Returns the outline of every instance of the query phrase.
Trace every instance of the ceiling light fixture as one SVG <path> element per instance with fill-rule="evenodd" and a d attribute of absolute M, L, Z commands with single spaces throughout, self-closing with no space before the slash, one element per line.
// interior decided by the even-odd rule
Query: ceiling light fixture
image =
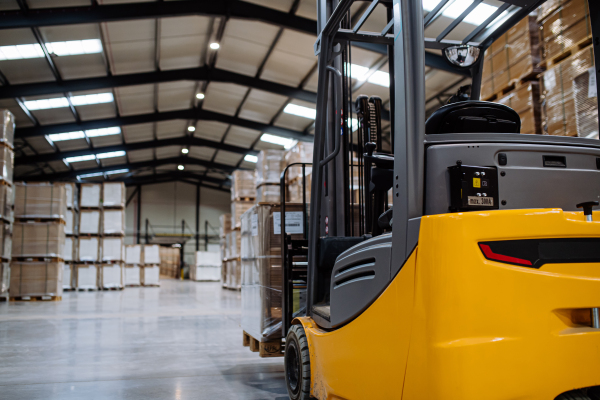
<path fill-rule="evenodd" d="M 87 40 L 82 40 L 55 42 L 44 43 L 49 53 L 59 56 L 78 55 L 100 53 L 102 52 L 102 42 L 98 39 L 91 39 Z M 44 53 L 41 46 L 37 44 L 25 44 L 4 46 L 0 46 L 0 60 L 13 60 L 37 58 L 44 58 Z"/>
<path fill-rule="evenodd" d="M 185 167 L 182 165 L 178 165 L 178 170 L 184 170 Z"/>
<path fill-rule="evenodd" d="M 180 151 L 184 154 L 188 154 L 189 153 L 189 149 L 185 148 L 184 148 Z"/>
<path fill-rule="evenodd" d="M 123 151 L 114 151 L 116 152 L 111 152 L 96 154 L 92 154 L 80 156 L 66 158 L 63 160 L 67 163 L 70 163 L 86 161 L 90 161 L 98 159 L 112 158 L 116 157 L 125 156 L 127 152 Z"/>
<path fill-rule="evenodd" d="M 274 135 L 264 133 L 261 137 L 260 140 L 264 142 L 275 144 L 283 146 L 286 150 L 288 150 L 294 146 L 297 142 L 296 140 L 286 138 Z"/>
<path fill-rule="evenodd" d="M 93 173 L 87 174 L 78 175 L 77 178 L 78 179 L 101 176 L 106 174 L 107 175 L 117 174 L 128 173 L 130 169 L 117 169 L 119 170 L 114 170 L 110 171 Z"/>
<path fill-rule="evenodd" d="M 247 154 L 244 158 L 245 161 L 252 163 L 257 163 L 258 159 L 257 155 Z"/>
<path fill-rule="evenodd" d="M 194 132 L 196 130 L 195 126 L 188 126 L 187 130 L 190 132 Z"/>
<path fill-rule="evenodd" d="M 210 44 L 210 48 L 214 50 L 218 50 L 220 48 L 220 44 L 216 42 L 214 42 Z"/>
<path fill-rule="evenodd" d="M 58 97 L 60 98 L 45 99 L 26 101 L 24 103 L 26 108 L 31 111 L 48 109 L 69 107 L 69 102 L 66 97 Z M 114 100 L 113 94 L 109 92 L 109 93 L 92 94 L 88 95 L 74 96 L 70 97 L 71 101 L 74 106 L 80 106 L 113 102 Z"/>
<path fill-rule="evenodd" d="M 201 100 L 205 98 L 205 97 L 204 93 L 197 93 L 196 96 L 197 99 Z"/>
<path fill-rule="evenodd" d="M 316 110 L 311 108 L 297 105 L 289 103 L 284 109 L 284 113 L 285 113 L 302 117 L 310 119 L 316 119 Z"/>

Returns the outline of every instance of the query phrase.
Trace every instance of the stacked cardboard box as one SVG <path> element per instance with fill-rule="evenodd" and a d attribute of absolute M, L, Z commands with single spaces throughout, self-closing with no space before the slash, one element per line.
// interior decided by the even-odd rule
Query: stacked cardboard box
<path fill-rule="evenodd" d="M 99 286 L 104 289 L 115 288 L 120 289 L 124 287 L 124 250 L 125 228 L 125 198 L 126 190 L 124 184 L 120 182 L 104 182 L 102 186 L 102 216 L 101 243 L 100 247 L 102 264 L 100 265 L 99 276 Z"/>
<path fill-rule="evenodd" d="M 179 276 L 180 262 L 180 247 L 168 247 L 160 246 L 160 274 L 163 275 L 175 278 Z"/>
<path fill-rule="evenodd" d="M 30 184 L 20 183 L 15 186 L 15 221 L 13 233 L 10 296 L 15 298 L 40 297 L 50 296 L 58 300 L 62 295 L 63 286 L 62 282 L 64 265 L 65 228 L 67 211 L 66 200 L 66 191 L 64 186 L 46 183 Z"/>
<path fill-rule="evenodd" d="M 222 262 L 219 253 L 204 251 L 197 251 L 195 254 L 195 262 L 190 269 L 190 280 L 199 281 L 219 281 L 221 278 L 221 266 Z"/>
<path fill-rule="evenodd" d="M 225 285 L 228 289 L 237 290 L 241 290 L 241 265 L 240 261 L 241 251 L 241 232 L 239 227 L 237 227 L 225 235 L 225 257 L 222 264 L 225 265 Z"/>
<path fill-rule="evenodd" d="M 286 177 L 287 191 L 287 202 L 296 202 L 301 203 L 303 200 L 303 187 L 304 187 L 302 166 L 293 166 L 288 169 Z M 299 142 L 285 153 L 285 165 L 289 166 L 296 163 L 312 163 L 313 159 L 313 143 L 305 142 Z M 307 203 L 310 203 L 310 199 L 312 176 L 312 166 L 306 166 L 304 170 L 305 177 L 306 197 Z M 277 203 L 281 202 L 278 199 Z"/>
<path fill-rule="evenodd" d="M 143 286 L 159 286 L 160 272 L 160 265 L 161 261 L 160 256 L 160 245 L 143 245 L 143 260 L 140 272 L 142 273 L 140 279 Z"/>
<path fill-rule="evenodd" d="M 79 203 L 80 208 L 79 219 L 77 259 L 72 271 L 74 282 L 74 288 L 81 290 L 95 290 L 99 288 L 99 281 L 101 256 L 100 247 L 101 243 L 102 203 L 102 184 L 90 183 L 80 184 Z"/>
<path fill-rule="evenodd" d="M 0 252 L 0 297 L 8 297 L 9 293 L 10 279 L 10 263 L 12 246 L 10 242 L 12 239 L 13 207 L 14 201 L 14 190 L 12 184 L 12 157 L 9 157 L 8 164 L 6 170 L 7 174 L 6 179 L 0 179 L 0 220 L 1 224 L 0 229 L 2 236 Z M 15 120 L 13 114 L 7 110 L 0 110 L 0 145 L 5 148 L 4 153 L 8 151 L 12 153 L 14 148 L 13 143 L 14 136 Z M 10 176 L 7 175 L 10 170 Z"/>
<path fill-rule="evenodd" d="M 78 238 L 79 220 L 78 197 L 78 189 L 75 183 L 70 182 L 68 183 L 59 183 L 65 188 L 67 209 L 66 218 L 65 234 L 66 234 L 63 256 L 64 261 L 63 282 L 63 289 L 70 290 L 75 288 L 75 284 L 73 271 L 74 267 L 74 262 L 78 260 Z"/>
<path fill-rule="evenodd" d="M 495 101 L 498 103 L 504 104 L 510 107 L 518 113 L 521 119 L 521 134 L 542 134 L 542 115 L 540 99 L 540 85 L 538 81 L 531 81 L 523 84 L 523 85 Z"/>
<path fill-rule="evenodd" d="M 281 173 L 283 169 L 285 153 L 283 150 L 263 150 L 259 153 L 256 165 L 256 192 L 257 190 L 256 202 L 259 203 L 263 202 L 276 203 L 280 202 L 280 183 Z"/>
<path fill-rule="evenodd" d="M 125 257 L 124 280 L 124 286 L 140 286 L 142 281 L 141 280 L 141 274 L 142 274 L 140 266 L 141 266 L 143 258 L 143 250 L 142 245 L 137 244 L 135 245 L 125 245 Z"/>
<path fill-rule="evenodd" d="M 231 232 L 232 226 L 232 221 L 231 214 L 223 214 L 219 217 L 220 225 L 220 257 L 222 262 L 221 275 L 221 282 L 223 287 L 226 288 L 227 286 L 227 264 L 226 260 L 227 248 L 227 233 Z"/>

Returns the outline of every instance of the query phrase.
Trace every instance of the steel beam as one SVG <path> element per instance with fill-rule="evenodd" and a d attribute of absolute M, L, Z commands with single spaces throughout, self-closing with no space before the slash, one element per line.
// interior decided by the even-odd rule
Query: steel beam
<path fill-rule="evenodd" d="M 122 182 L 127 186 L 136 186 L 136 187 L 154 184 L 178 181 L 200 186 L 229 193 L 230 189 L 227 187 L 222 188 L 205 184 L 205 182 L 211 182 L 211 180 L 204 179 L 199 175 L 190 175 L 175 173 L 164 173 L 160 174 L 147 176 L 109 179 L 110 182 Z M 190 180 L 192 179 L 196 179 L 196 181 Z"/>
<path fill-rule="evenodd" d="M 94 148 L 95 149 L 85 149 L 27 156 L 15 157 L 15 166 L 21 165 L 36 164 L 42 162 L 60 161 L 65 158 L 81 156 L 91 154 L 98 154 L 117 151 L 130 151 L 156 148 L 170 146 L 184 146 L 189 147 L 193 146 L 208 147 L 240 154 L 252 154 L 256 155 L 258 151 L 241 147 L 195 137 L 185 136 L 181 137 L 124 144 Z"/>
<path fill-rule="evenodd" d="M 20 138 L 37 137 L 51 134 L 94 129 L 117 126 L 122 126 L 155 122 L 180 119 L 185 120 L 211 120 L 243 127 L 266 133 L 302 141 L 312 141 L 312 136 L 302 132 L 239 118 L 228 115 L 210 111 L 198 109 L 187 109 L 174 111 L 154 113 L 84 121 L 77 123 L 58 124 L 23 128 L 19 128 L 16 136 Z"/>

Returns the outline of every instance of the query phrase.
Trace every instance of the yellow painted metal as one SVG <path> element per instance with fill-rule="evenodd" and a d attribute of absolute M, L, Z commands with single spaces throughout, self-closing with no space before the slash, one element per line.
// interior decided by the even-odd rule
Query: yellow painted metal
<path fill-rule="evenodd" d="M 515 266 L 486 260 L 476 244 L 481 241 L 545 238 L 600 237 L 600 212 L 594 212 L 594 222 L 586 222 L 582 213 L 564 212 L 558 209 L 538 209 L 459 213 L 422 217 L 418 251 L 413 255 L 383 294 L 360 316 L 342 328 L 329 332 L 321 331 L 308 317 L 301 320 L 306 330 L 311 352 L 312 394 L 322 400 L 329 399 L 492 400 L 522 399 L 551 400 L 561 393 L 576 388 L 600 385 L 600 330 L 576 324 L 570 319 L 571 311 L 600 306 L 600 264 L 548 264 L 538 269 Z"/>

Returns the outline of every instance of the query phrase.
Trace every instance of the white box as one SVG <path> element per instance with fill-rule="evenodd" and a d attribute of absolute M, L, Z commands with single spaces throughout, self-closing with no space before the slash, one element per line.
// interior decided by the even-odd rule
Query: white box
<path fill-rule="evenodd" d="M 101 282 L 100 284 L 101 288 L 123 288 L 124 274 L 121 264 L 103 264 L 101 267 Z"/>
<path fill-rule="evenodd" d="M 221 258 L 219 253 L 217 252 L 197 251 L 195 254 L 195 266 L 216 267 L 221 267 Z"/>
<path fill-rule="evenodd" d="M 145 286 L 155 286 L 159 285 L 160 269 L 159 265 L 154 265 L 150 266 L 146 265 L 147 266 L 142 267 L 142 284 Z"/>
<path fill-rule="evenodd" d="M 221 266 L 216 267 L 214 266 L 190 266 L 190 279 L 196 281 L 221 281 Z"/>
<path fill-rule="evenodd" d="M 125 248 L 125 260 L 126 264 L 142 264 L 142 260 L 141 255 L 142 246 L 140 245 L 127 245 Z"/>
<path fill-rule="evenodd" d="M 144 245 L 144 257 L 143 264 L 160 264 L 160 246 L 158 245 Z"/>
<path fill-rule="evenodd" d="M 72 265 L 64 264 L 63 273 L 63 289 L 73 289 L 73 281 L 72 276 L 73 278 L 72 271 Z"/>
<path fill-rule="evenodd" d="M 72 209 L 68 209 L 66 213 L 66 221 L 65 234 L 68 235 L 72 235 L 77 234 L 77 223 L 76 212 Z"/>
<path fill-rule="evenodd" d="M 80 237 L 78 249 L 79 249 L 79 261 L 99 261 L 99 244 L 98 237 Z"/>
<path fill-rule="evenodd" d="M 77 203 L 76 191 L 76 187 L 74 183 L 64 183 L 67 199 L 67 206 L 68 208 L 72 208 L 76 207 Z"/>
<path fill-rule="evenodd" d="M 77 270 L 76 277 L 76 285 L 77 289 L 98 289 L 97 275 L 98 277 L 98 270 L 96 265 L 89 265 L 76 265 Z"/>
<path fill-rule="evenodd" d="M 96 235 L 100 233 L 100 210 L 82 210 L 80 213 L 80 219 L 79 234 L 94 234 Z"/>
<path fill-rule="evenodd" d="M 74 244 L 76 240 L 75 238 L 71 237 L 66 237 L 65 239 L 65 243 L 64 247 L 63 256 L 64 261 L 73 261 L 74 259 Z"/>
<path fill-rule="evenodd" d="M 105 209 L 103 212 L 103 234 L 125 234 L 125 210 L 109 210 Z"/>
<path fill-rule="evenodd" d="M 103 207 L 125 207 L 125 187 L 124 183 L 120 182 L 104 182 L 103 185 Z"/>
<path fill-rule="evenodd" d="M 136 265 L 132 266 L 131 265 L 127 265 L 124 269 L 124 284 L 127 285 L 132 285 L 139 286 L 141 283 L 141 274 L 140 267 Z"/>
<path fill-rule="evenodd" d="M 96 207 L 96 208 L 100 207 L 101 191 L 101 184 L 82 184 L 80 191 L 80 207 Z"/>
<path fill-rule="evenodd" d="M 118 237 L 110 238 L 112 237 L 107 237 L 102 239 L 102 261 L 123 261 L 123 253 L 124 247 L 123 242 L 123 238 Z"/>

